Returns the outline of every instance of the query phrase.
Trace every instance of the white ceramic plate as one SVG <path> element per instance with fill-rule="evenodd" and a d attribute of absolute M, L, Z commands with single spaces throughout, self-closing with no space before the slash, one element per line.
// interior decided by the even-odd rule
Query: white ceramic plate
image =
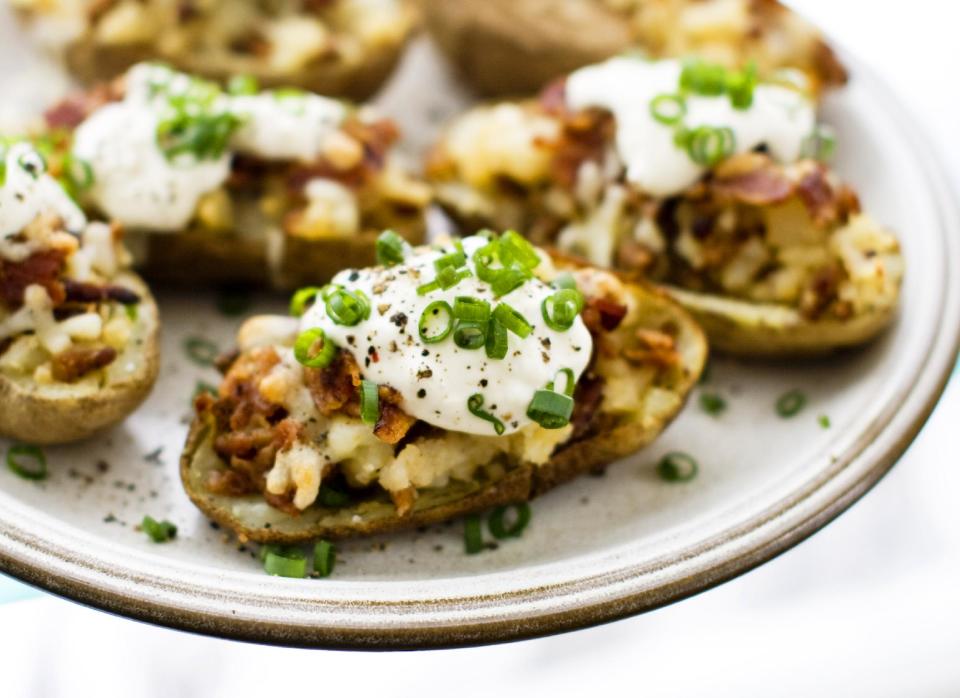
<path fill-rule="evenodd" d="M 438 646 L 500 641 L 580 627 L 647 610 L 707 588 L 754 567 L 811 534 L 852 503 L 886 472 L 908 445 L 935 404 L 955 358 L 960 320 L 960 277 L 947 267 L 960 259 L 957 213 L 933 154 L 894 97 L 853 60 L 852 86 L 829 101 L 825 116 L 839 131 L 838 169 L 859 188 L 866 208 L 901 235 L 908 266 L 900 319 L 886 336 L 865 350 L 813 364 L 775 366 L 715 361 L 709 388 L 725 396 L 730 407 L 719 419 L 705 415 L 693 399 L 683 415 L 653 447 L 611 467 L 604 478 L 584 477 L 533 502 L 534 518 L 523 537 L 478 556 L 464 556 L 460 525 L 441 526 L 410 534 L 341 543 L 335 577 L 324 580 L 290 580 L 266 576 L 251 551 L 239 548 L 207 523 L 182 494 L 176 469 L 190 411 L 189 400 L 197 380 L 217 381 L 214 371 L 193 365 L 182 350 L 185 338 L 197 335 L 228 348 L 238 321 L 218 314 L 214 294 L 159 292 L 164 323 L 163 362 L 159 386 L 143 408 L 125 424 L 85 444 L 47 450 L 52 475 L 42 483 L 29 483 L 0 470 L 0 570 L 78 601 L 143 620 L 232 638 L 300 645 L 370 647 Z M 439 120 L 462 106 L 464 101 L 426 46 L 418 45 L 381 101 L 409 132 L 412 153 L 430 141 Z M 700 476 L 686 485 L 660 482 L 652 466 L 670 449 L 693 453 L 701 463 Z M 174 521 L 181 531 L 175 542 L 156 546 L 134 528 L 145 514 Z M 808 408 L 792 420 L 779 419 L 773 408 L 778 395 L 799 387 L 809 395 Z M 0 67 L 23 66 L 25 59 L 15 42 L 2 41 Z M 282 307 L 277 299 L 262 298 L 254 310 Z M 36 80 L 27 80 L 24 94 L 36 98 Z M 820 426 L 819 416 L 829 416 L 830 428 Z"/>

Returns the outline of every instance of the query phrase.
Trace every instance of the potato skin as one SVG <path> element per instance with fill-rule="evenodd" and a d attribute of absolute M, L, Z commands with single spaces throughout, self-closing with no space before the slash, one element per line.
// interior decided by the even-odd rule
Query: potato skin
<path fill-rule="evenodd" d="M 546 0 L 421 0 L 426 27 L 442 51 L 479 93 L 486 96 L 531 94 L 551 80 L 585 65 L 597 62 L 626 49 L 631 43 L 630 31 L 625 21 L 599 3 L 581 0 L 566 2 Z"/>
<path fill-rule="evenodd" d="M 23 442 L 40 445 L 65 443 L 83 439 L 122 420 L 139 406 L 150 392 L 156 380 L 159 368 L 159 324 L 156 304 L 145 284 L 133 274 L 122 274 L 113 281 L 134 290 L 141 296 L 137 321 L 142 324 L 129 345 L 113 363 L 135 361 L 137 368 L 133 374 L 110 382 L 103 387 L 57 383 L 50 386 L 39 386 L 27 378 L 15 380 L 0 372 L 0 434 Z"/>
<path fill-rule="evenodd" d="M 601 469 L 611 462 L 635 452 L 653 441 L 679 412 L 701 373 L 707 357 L 707 345 L 703 333 L 690 316 L 660 291 L 650 287 L 631 284 L 629 288 L 654 315 L 671 318 L 678 328 L 678 344 L 685 362 L 667 386 L 680 397 L 676 409 L 665 418 L 651 419 L 611 416 L 605 428 L 598 434 L 560 449 L 549 462 L 541 466 L 522 463 L 510 468 L 499 480 L 477 479 L 470 483 L 455 482 L 446 488 L 421 492 L 411 513 L 403 517 L 397 516 L 394 506 L 384 493 L 336 511 L 312 506 L 296 518 L 279 513 L 271 518 L 269 528 L 259 518 L 268 506 L 260 496 L 230 497 L 209 493 L 204 486 L 205 474 L 221 464 L 213 449 L 215 425 L 199 416 L 193 420 L 180 461 L 181 480 L 191 501 L 211 519 L 237 533 L 242 539 L 265 543 L 296 543 L 322 537 L 332 539 L 389 532 L 431 524 L 505 504 L 526 501 L 584 473 Z"/>

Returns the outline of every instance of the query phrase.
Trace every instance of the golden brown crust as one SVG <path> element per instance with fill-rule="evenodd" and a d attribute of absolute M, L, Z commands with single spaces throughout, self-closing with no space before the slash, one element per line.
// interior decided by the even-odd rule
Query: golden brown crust
<path fill-rule="evenodd" d="M 676 330 L 677 345 L 681 349 L 682 365 L 670 372 L 663 387 L 678 397 L 675 407 L 666 415 L 602 415 L 602 422 L 593 434 L 560 449 L 545 465 L 519 463 L 505 469 L 498 478 L 482 471 L 470 483 L 455 481 L 446 488 L 421 490 L 410 511 L 401 517 L 386 492 L 341 509 L 333 510 L 313 506 L 294 518 L 271 511 L 260 496 L 234 497 L 211 494 L 204 485 L 210 472 L 222 467 L 213 449 L 215 424 L 210 416 L 196 418 L 192 424 L 180 462 L 181 479 L 190 498 L 207 516 L 234 531 L 243 538 L 265 543 L 293 543 L 320 537 L 335 538 L 379 533 L 426 525 L 507 503 L 526 501 L 582 474 L 599 469 L 648 445 L 679 412 L 689 392 L 698 379 L 707 355 L 706 341 L 701 330 L 684 311 L 659 290 L 632 284 L 627 287 L 642 309 L 643 321 L 661 325 L 669 322 Z"/>
<path fill-rule="evenodd" d="M 57 444 L 83 439 L 122 420 L 142 403 L 149 393 L 156 379 L 159 368 L 159 326 L 156 305 L 145 284 L 133 274 L 123 274 L 114 281 L 135 291 L 141 298 L 138 310 L 138 323 L 142 323 L 142 330 L 134 335 L 130 346 L 119 355 L 123 363 L 135 362 L 136 371 L 110 381 L 104 387 L 88 384 L 53 383 L 49 385 L 38 385 L 29 376 L 18 380 L 0 372 L 0 434 L 31 444 Z"/>

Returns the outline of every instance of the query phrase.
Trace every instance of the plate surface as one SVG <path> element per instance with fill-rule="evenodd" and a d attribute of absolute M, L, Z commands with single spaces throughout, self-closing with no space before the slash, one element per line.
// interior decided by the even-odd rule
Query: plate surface
<path fill-rule="evenodd" d="M 850 60 L 855 76 L 851 86 L 828 102 L 825 119 L 839 131 L 838 168 L 860 190 L 865 208 L 900 234 L 908 263 L 901 314 L 893 329 L 871 347 L 820 363 L 774 366 L 715 360 L 707 389 L 723 394 L 730 408 L 717 419 L 700 411 L 694 402 L 653 447 L 611 467 L 603 478 L 582 478 L 533 502 L 534 520 L 522 538 L 478 556 L 464 556 L 459 525 L 441 526 L 397 536 L 341 543 L 335 577 L 325 580 L 290 580 L 265 576 L 252 551 L 239 548 L 195 511 L 180 488 L 175 466 L 190 414 L 189 399 L 198 380 L 216 382 L 214 370 L 191 364 L 182 347 L 187 337 L 201 336 L 226 349 L 239 321 L 218 312 L 216 294 L 158 293 L 164 319 L 163 362 L 159 386 L 143 408 L 125 424 L 88 443 L 47 450 L 52 475 L 42 483 L 28 483 L 0 470 L 0 570 L 53 592 L 93 606 L 159 624 L 238 639 L 307 646 L 374 647 L 448 646 L 509 640 L 582 627 L 650 609 L 701 591 L 754 567 L 810 535 L 855 501 L 893 465 L 931 412 L 955 359 L 960 328 L 960 275 L 948 267 L 960 258 L 958 214 L 933 154 L 895 98 L 861 66 Z M 411 156 L 428 144 L 439 122 L 465 102 L 426 45 L 418 44 L 380 101 L 407 129 Z M 0 13 L 0 68 L 23 77 L 25 61 L 44 73 L 43 85 L 55 84 L 56 72 L 26 55 Z M 700 476 L 685 485 L 661 482 L 652 465 L 671 449 L 689 452 L 700 460 Z M 158 547 L 133 528 L 145 514 L 174 521 L 181 531 L 175 542 Z M 809 397 L 808 407 L 793 419 L 780 419 L 773 409 L 778 395 L 801 387 Z M 254 311 L 282 308 L 281 299 L 254 298 Z M 37 104 L 36 79 L 13 85 Z M 829 416 L 830 428 L 820 426 L 820 415 Z"/>

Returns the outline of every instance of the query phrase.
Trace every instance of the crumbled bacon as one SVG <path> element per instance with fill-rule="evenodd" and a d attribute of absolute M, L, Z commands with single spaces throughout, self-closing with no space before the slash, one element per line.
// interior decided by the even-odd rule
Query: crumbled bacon
<path fill-rule="evenodd" d="M 359 367 L 350 352 L 341 351 L 326 368 L 308 368 L 304 370 L 305 381 L 317 408 L 325 417 L 343 411 L 352 416 L 359 416 L 359 388 L 361 384 L 361 376 Z"/>
<path fill-rule="evenodd" d="M 846 186 L 835 188 L 829 180 L 827 168 L 822 165 L 818 164 L 804 175 L 797 185 L 797 192 L 817 226 L 827 226 L 845 221 L 850 215 L 859 211 L 859 202 L 855 194 Z"/>
<path fill-rule="evenodd" d="M 600 297 L 592 297 L 587 300 L 581 315 L 584 322 L 592 334 L 598 334 L 604 331 L 611 332 L 617 329 L 628 311 L 626 306 L 614 300 Z"/>
<path fill-rule="evenodd" d="M 401 441 L 417 420 L 403 411 L 401 407 L 402 397 L 399 392 L 388 386 L 379 386 L 379 402 L 380 414 L 373 431 L 377 438 L 386 443 L 393 445 Z"/>
<path fill-rule="evenodd" d="M 96 86 L 88 90 L 75 93 L 67 97 L 46 111 L 44 115 L 46 123 L 50 128 L 59 129 L 75 129 L 96 110 L 108 103 L 118 100 L 122 97 L 117 83 L 104 83 Z"/>
<path fill-rule="evenodd" d="M 23 304 L 24 290 L 31 285 L 39 285 L 44 287 L 56 306 L 65 300 L 64 286 L 58 279 L 64 268 L 66 255 L 62 250 L 43 250 L 35 253 L 21 262 L 16 262 L 0 259 L 0 300 L 11 309 L 19 308 Z"/>
<path fill-rule="evenodd" d="M 636 345 L 624 349 L 623 353 L 626 358 L 637 363 L 649 363 L 666 368 L 680 364 L 680 357 L 676 347 L 675 339 L 670 335 L 664 332 L 647 328 L 639 328 L 635 332 Z"/>
<path fill-rule="evenodd" d="M 78 380 L 92 371 L 105 367 L 116 359 L 117 353 L 114 348 L 106 346 L 73 346 L 51 357 L 52 376 L 58 381 L 69 383 Z"/>
<path fill-rule="evenodd" d="M 93 303 L 111 300 L 126 305 L 135 305 L 141 300 L 138 294 L 126 287 L 107 284 L 103 285 L 66 279 L 63 283 L 66 301 L 86 303 Z"/>
<path fill-rule="evenodd" d="M 539 96 L 538 101 L 541 108 L 548 114 L 560 116 L 566 113 L 566 78 L 562 77 L 551 82 L 544 87 Z"/>
<path fill-rule="evenodd" d="M 257 488 L 243 472 L 230 469 L 209 471 L 204 483 L 207 490 L 214 494 L 229 496 L 240 496 L 258 492 Z"/>
<path fill-rule="evenodd" d="M 814 320 L 821 316 L 836 297 L 837 291 L 844 276 L 842 269 L 837 266 L 833 265 L 818 270 L 813 276 L 801 295 L 800 302 L 800 311 L 806 318 Z"/>
<path fill-rule="evenodd" d="M 601 163 L 609 144 L 613 141 L 615 134 L 615 123 L 611 112 L 598 109 L 589 109 L 568 115 L 564 120 L 562 132 L 556 144 L 551 144 L 555 151 L 552 169 L 555 181 L 560 185 L 569 189 L 575 186 L 581 166 L 586 162 L 591 161 Z"/>
<path fill-rule="evenodd" d="M 593 372 L 587 372 L 579 379 L 574 396 L 574 409 L 570 419 L 574 429 L 572 438 L 577 439 L 591 432 L 596 417 L 600 414 L 600 408 L 603 398 L 604 379 Z"/>
<path fill-rule="evenodd" d="M 717 196 L 756 206 L 765 206 L 784 202 L 794 194 L 795 186 L 785 174 L 782 168 L 774 165 L 771 161 L 767 161 L 770 166 L 764 166 L 726 178 L 716 178 L 712 183 L 712 190 Z"/>

